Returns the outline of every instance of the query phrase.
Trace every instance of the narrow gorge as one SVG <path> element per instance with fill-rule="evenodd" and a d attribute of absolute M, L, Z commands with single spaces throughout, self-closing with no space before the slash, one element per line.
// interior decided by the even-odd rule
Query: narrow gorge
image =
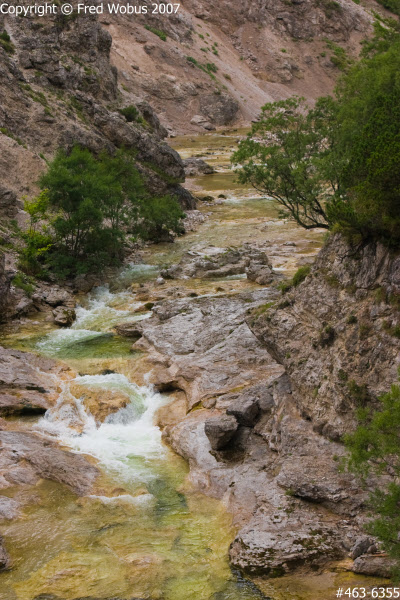
<path fill-rule="evenodd" d="M 378 239 L 350 239 L 345 228 L 302 227 L 268 195 L 238 175 L 243 166 L 231 158 L 259 122 L 261 105 L 303 95 L 312 106 L 318 96 L 331 93 L 340 74 L 350 69 L 366 39 L 371 39 L 376 12 L 392 20 L 392 13 L 375 2 L 318 1 L 219 3 L 189 0 L 172 16 L 84 15 L 21 18 L 1 15 L 0 93 L 0 600 L 331 600 L 339 589 L 391 587 L 394 560 L 368 528 L 371 517 L 370 492 L 397 481 L 396 462 L 363 478 L 346 466 L 346 436 L 356 431 L 362 409 L 380 410 L 380 399 L 398 381 L 400 362 L 400 256 L 396 247 Z M 75 271 L 50 252 L 57 242 L 51 239 L 34 260 L 44 271 L 28 271 L 29 232 L 46 236 L 63 213 L 59 206 L 46 214 L 40 207 L 45 174 L 54 174 L 67 186 L 65 157 L 75 159 L 93 169 L 88 180 L 95 190 L 119 198 L 107 177 L 117 168 L 126 206 L 132 188 L 125 171 L 133 164 L 140 195 L 133 212 L 121 213 L 122 246 L 116 262 L 86 263 Z M 104 244 L 115 214 L 110 210 L 104 218 Z M 176 208 L 177 219 L 161 220 L 172 206 Z M 107 162 L 108 157 L 123 157 L 122 163 Z M 154 214 L 145 210 L 155 198 Z M 95 214 L 96 198 L 87 213 Z"/>

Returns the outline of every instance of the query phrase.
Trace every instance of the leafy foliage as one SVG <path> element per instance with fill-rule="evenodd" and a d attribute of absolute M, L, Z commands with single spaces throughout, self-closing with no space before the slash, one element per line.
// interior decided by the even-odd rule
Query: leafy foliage
<path fill-rule="evenodd" d="M 24 204 L 30 216 L 30 227 L 23 235 L 25 246 L 21 251 L 20 260 L 21 266 L 27 273 L 42 276 L 46 273 L 45 267 L 52 269 L 60 276 L 67 277 L 90 271 L 97 272 L 106 266 L 120 264 L 124 253 L 125 235 L 129 230 L 146 240 L 159 240 L 168 236 L 170 231 L 180 232 L 182 212 L 176 201 L 170 197 L 160 198 L 149 197 L 145 190 L 145 186 L 130 154 L 119 150 L 113 157 L 105 153 L 95 157 L 89 150 L 75 146 L 69 154 L 60 149 L 39 182 L 43 190 L 37 198 Z"/>
<path fill-rule="evenodd" d="M 267 104 L 263 107 L 260 120 L 253 125 L 251 133 L 240 144 L 232 160 L 239 166 L 239 180 L 244 183 L 250 183 L 260 192 L 276 200 L 283 209 L 283 214 L 291 216 L 298 224 L 308 229 L 318 227 L 339 229 L 356 242 L 378 239 L 391 246 L 400 246 L 400 34 L 398 24 L 386 19 L 375 24 L 375 37 L 364 46 L 362 59 L 350 68 L 340 81 L 335 91 L 335 98 L 320 98 L 313 109 L 308 109 L 303 99 L 295 97 L 282 101 Z"/>
<path fill-rule="evenodd" d="M 381 408 L 375 412 L 365 409 L 359 411 L 359 426 L 353 434 L 346 437 L 345 442 L 350 452 L 349 468 L 364 477 L 368 475 L 371 471 L 380 474 L 390 474 L 396 478 L 386 485 L 382 485 L 371 494 L 370 505 L 377 517 L 370 522 L 367 527 L 369 532 L 380 539 L 384 548 L 397 563 L 396 574 L 398 579 L 400 572 L 400 487 L 398 480 L 400 473 L 400 385 L 393 385 L 390 391 L 381 398 Z"/>
<path fill-rule="evenodd" d="M 125 117 L 128 122 L 136 122 L 140 121 L 141 116 L 139 111 L 134 105 L 130 105 L 118 111 Z"/>
<path fill-rule="evenodd" d="M 5 29 L 0 35 L 0 45 L 8 54 L 12 54 L 15 52 L 15 48 L 13 42 L 12 44 L 10 36 Z"/>

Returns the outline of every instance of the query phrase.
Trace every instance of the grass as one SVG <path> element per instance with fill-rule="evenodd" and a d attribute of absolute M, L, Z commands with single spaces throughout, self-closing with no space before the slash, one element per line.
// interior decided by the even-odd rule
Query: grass
<path fill-rule="evenodd" d="M 145 29 L 149 31 L 160 38 L 163 41 L 167 41 L 167 34 L 163 31 L 156 28 L 152 27 L 148 25 L 145 25 Z"/>
<path fill-rule="evenodd" d="M 213 63 L 209 63 L 203 64 L 198 62 L 194 57 L 188 56 L 186 58 L 187 61 L 203 71 L 204 72 L 208 74 L 211 78 L 215 79 L 215 75 L 213 74 L 218 71 L 218 67 Z"/>
<path fill-rule="evenodd" d="M 0 133 L 1 133 L 14 140 L 21 146 L 25 146 L 24 145 L 23 141 L 19 138 L 13 135 L 7 128 L 1 127 L 0 128 Z"/>

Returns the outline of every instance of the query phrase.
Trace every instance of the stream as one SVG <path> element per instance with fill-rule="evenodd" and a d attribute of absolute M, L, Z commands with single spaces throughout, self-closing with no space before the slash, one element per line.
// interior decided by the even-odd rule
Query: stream
<path fill-rule="evenodd" d="M 69 329 L 57 329 L 39 316 L 22 324 L 18 330 L 5 334 L 0 341 L 5 346 L 31 351 L 63 361 L 77 373 L 74 379 L 60 382 L 61 391 L 57 404 L 42 417 L 26 417 L 20 420 L 19 427 L 59 441 L 62 446 L 90 457 L 103 472 L 92 496 L 79 498 L 59 483 L 43 480 L 32 490 L 17 492 L 27 501 L 21 518 L 1 523 L 6 545 L 13 559 L 13 569 L 0 574 L 0 600 L 32 600 L 41 594 L 52 594 L 66 600 L 80 597 L 167 600 L 260 600 L 266 597 L 254 585 L 230 569 L 227 552 L 234 535 L 230 516 L 219 501 L 197 494 L 186 482 L 188 466 L 162 443 L 161 432 L 154 422 L 157 410 L 171 401 L 168 395 L 155 392 L 148 384 L 141 352 L 131 352 L 132 341 L 115 335 L 113 328 L 120 323 L 148 318 L 151 314 L 143 301 L 135 300 L 135 292 L 140 284 L 154 282 L 161 266 L 174 264 L 189 250 L 201 250 L 210 246 L 238 246 L 245 242 L 269 241 L 272 249 L 271 258 L 274 268 L 291 274 L 300 259 L 314 254 L 321 244 L 320 233 L 306 233 L 280 217 L 269 199 L 256 197 L 253 191 L 235 183 L 235 176 L 229 167 L 229 156 L 241 132 L 175 138 L 171 144 L 184 157 L 200 155 L 216 168 L 218 173 L 189 180 L 188 187 L 200 195 L 226 196 L 214 204 L 199 207 L 207 218 L 201 226 L 171 244 L 160 244 L 144 250 L 144 264 L 126 266 L 109 286 L 99 287 L 80 300 L 75 323 Z M 129 396 L 129 404 L 108 417 L 99 425 L 74 391 L 78 385 L 94 393 Z M 190 295 L 229 293 L 256 286 L 240 275 L 217 281 L 199 280 L 180 281 Z M 166 296 L 175 283 L 167 281 L 163 289 Z M 10 497 L 17 491 L 10 487 L 6 492 Z M 28 503 L 30 494 L 36 502 Z"/>

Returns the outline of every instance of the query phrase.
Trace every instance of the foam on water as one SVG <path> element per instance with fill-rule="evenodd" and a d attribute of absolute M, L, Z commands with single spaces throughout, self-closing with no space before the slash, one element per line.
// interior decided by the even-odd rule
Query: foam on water
<path fill-rule="evenodd" d="M 140 387 L 130 382 L 124 375 L 116 374 L 77 377 L 71 382 L 90 387 L 123 392 L 130 396 L 130 403 L 124 408 L 106 418 L 99 426 L 92 415 L 85 408 L 81 400 L 71 394 L 68 383 L 66 383 L 56 406 L 48 411 L 36 426 L 40 432 L 55 437 L 75 451 L 93 456 L 108 470 L 115 472 L 126 481 L 136 480 L 141 483 L 152 479 L 151 461 L 166 457 L 166 451 L 161 442 L 161 432 L 153 422 L 155 413 L 159 407 L 165 404 L 165 398 L 148 386 Z"/>

